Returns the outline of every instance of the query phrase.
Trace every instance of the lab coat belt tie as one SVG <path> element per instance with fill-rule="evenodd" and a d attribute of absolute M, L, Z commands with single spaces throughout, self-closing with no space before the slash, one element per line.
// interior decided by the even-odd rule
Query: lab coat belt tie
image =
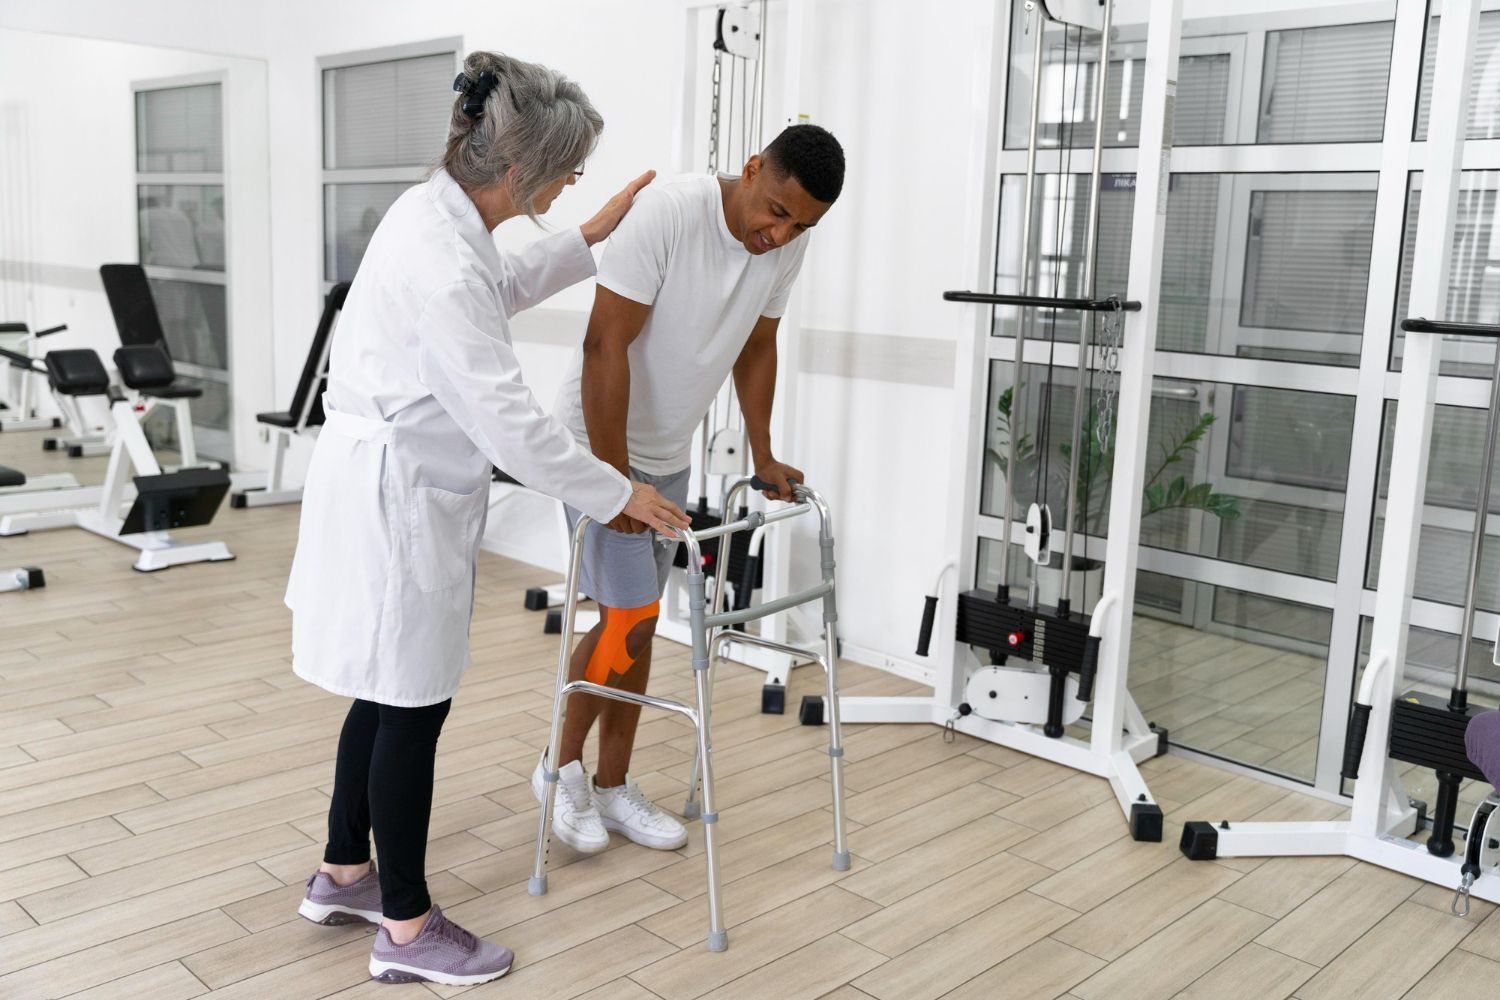
<path fill-rule="evenodd" d="M 325 402 L 325 419 L 324 428 L 328 431 L 359 440 L 385 444 L 389 444 L 392 438 L 393 425 L 386 421 L 328 409 Z"/>

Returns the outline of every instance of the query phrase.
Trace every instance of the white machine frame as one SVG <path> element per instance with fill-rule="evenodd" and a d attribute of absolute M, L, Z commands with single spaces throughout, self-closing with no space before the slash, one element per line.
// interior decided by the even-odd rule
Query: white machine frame
<path fill-rule="evenodd" d="M 1225 822 L 1214 827 L 1213 856 L 1234 857 L 1330 855 L 1351 857 L 1450 888 L 1460 885 L 1463 851 L 1447 858 L 1430 854 L 1424 844 L 1408 839 L 1418 819 L 1387 751 L 1392 705 L 1403 689 L 1412 601 L 1443 337 L 1437 334 L 1407 333 L 1390 467 L 1407 471 L 1390 479 L 1369 657 L 1358 700 L 1371 706 L 1367 738 L 1360 761 L 1350 820 L 1321 822 Z M 1480 0 L 1447 0 L 1443 7 L 1434 75 L 1432 107 L 1448 109 L 1430 119 L 1426 162 L 1409 166 L 1424 171 L 1416 244 L 1420 251 L 1414 269 L 1408 312 L 1413 316 L 1440 317 L 1444 314 L 1450 262 L 1447 237 L 1455 224 Z M 1473 895 L 1500 904 L 1500 875 L 1493 868 L 1480 874 L 1469 892 Z M 1423 4 L 1398 5 L 1396 32 L 1422 30 Z M 1408 170 L 1404 144 L 1387 154 L 1402 156 L 1396 169 Z M 1186 830 L 1182 850 L 1190 850 Z M 1482 512 L 1476 530 L 1484 530 Z"/>
<path fill-rule="evenodd" d="M 77 527 L 136 549 L 140 553 L 132 567 L 137 571 L 151 572 L 193 562 L 232 560 L 234 556 L 221 541 L 182 542 L 164 531 L 120 534 L 125 518 L 121 511 L 131 487 L 131 469 L 140 476 L 162 475 L 164 471 L 152 453 L 134 403 L 124 399 L 112 401 L 110 408 L 113 443 L 104 483 L 96 503 L 85 506 L 7 514 L 0 518 L 0 537 L 68 527 Z"/>
<path fill-rule="evenodd" d="M 1126 690 L 1139 544 L 1149 411 L 1153 377 L 1170 153 L 1166 114 L 1173 98 L 1181 36 L 1182 0 L 1150 0 L 1129 273 L 1126 291 L 1141 303 L 1140 311 L 1126 313 L 1119 364 L 1118 426 L 1102 598 L 1092 612 L 1090 631 L 1100 642 L 1089 738 L 1046 737 L 1039 726 L 995 721 L 960 712 L 967 676 L 978 662 L 967 646 L 945 640 L 934 652 L 936 681 L 932 696 L 842 698 L 844 722 L 925 723 L 942 726 L 1109 780 L 1120 806 L 1140 839 L 1160 838 L 1160 811 L 1136 765 L 1162 751 L 1162 737 L 1152 729 Z M 962 512 L 948 521 L 946 550 L 960 554 L 958 574 L 946 574 L 936 625 L 938 636 L 956 635 L 958 592 L 975 577 L 980 465 L 974 460 L 984 442 L 992 310 L 979 307 L 956 353 L 953 462 Z M 994 237 L 986 227 L 1000 198 L 997 163 L 1004 117 L 978 110 L 970 159 L 970 186 L 984 190 L 983 207 L 963 230 L 977 287 L 989 287 L 994 275 Z M 997 5 L 990 91 L 1003 108 L 1009 39 L 1009 5 Z M 1023 521 L 1017 518 L 1009 541 L 1021 546 L 1027 537 Z"/>
<path fill-rule="evenodd" d="M 702 44 L 704 23 L 724 7 L 761 7 L 761 0 L 680 0 L 680 34 L 683 44 L 673 103 L 672 162 L 677 173 L 701 173 L 707 144 L 698 102 L 710 72 Z M 767 35 L 781 65 L 777 103 L 762 103 L 760 111 L 768 142 L 782 123 L 806 119 L 800 99 L 811 53 L 816 0 L 768 0 L 767 9 L 776 13 L 777 33 Z M 793 432 L 796 425 L 796 387 L 800 361 L 800 327 L 796 294 L 780 322 L 778 341 L 778 375 L 771 433 L 786 458 L 796 465 Z M 795 657 L 762 646 L 725 641 L 724 658 L 765 672 L 767 689 L 784 688 L 794 667 L 817 662 L 817 653 L 809 648 L 806 657 Z M 670 574 L 656 635 L 689 647 L 692 641 L 686 572 L 675 567 Z M 791 536 L 785 531 L 752 538 L 752 546 L 762 546 L 763 599 L 790 592 Z M 780 649 L 801 647 L 789 640 L 788 611 L 760 619 L 760 636 L 779 644 Z M 707 426 L 700 432 L 711 436 L 736 425 L 734 395 L 726 385 L 715 409 L 721 418 L 717 426 Z M 755 470 L 746 466 L 730 474 L 710 476 L 724 487 Z M 579 628 L 585 627 L 586 617 L 580 615 Z M 719 491 L 710 489 L 709 496 L 719 498 Z M 728 519 L 734 512 L 719 511 Z"/>

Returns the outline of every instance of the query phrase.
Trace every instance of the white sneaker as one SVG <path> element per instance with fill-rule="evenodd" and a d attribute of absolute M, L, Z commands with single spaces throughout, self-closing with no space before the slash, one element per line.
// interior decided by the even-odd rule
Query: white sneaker
<path fill-rule="evenodd" d="M 687 844 L 687 832 L 682 823 L 662 810 L 645 796 L 628 772 L 623 786 L 607 789 L 594 786 L 594 802 L 605 829 L 618 831 L 636 844 L 662 850 L 674 850 Z"/>
<path fill-rule="evenodd" d="M 589 854 L 601 852 L 609 846 L 609 835 L 590 794 L 590 780 L 580 761 L 572 761 L 561 769 L 554 802 L 552 826 L 553 834 L 569 846 L 582 853 Z M 542 775 L 545 751 L 531 777 L 532 791 L 538 802 L 542 802 L 545 794 L 545 783 Z"/>

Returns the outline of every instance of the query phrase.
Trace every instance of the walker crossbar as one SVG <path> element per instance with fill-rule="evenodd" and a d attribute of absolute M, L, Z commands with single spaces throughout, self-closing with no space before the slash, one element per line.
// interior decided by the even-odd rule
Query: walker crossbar
<path fill-rule="evenodd" d="M 570 681 L 582 548 L 590 517 L 580 516 L 572 534 L 556 686 L 548 747 L 541 770 L 544 783 L 533 869 L 527 890 L 533 895 L 545 894 L 552 818 L 559 772 L 557 765 L 566 706 L 571 694 L 587 694 L 675 713 L 687 718 L 695 729 L 696 745 L 685 816 L 703 819 L 709 917 L 708 950 L 723 951 L 728 946 L 720 896 L 717 822 L 712 765 L 711 709 L 714 666 L 728 642 L 740 642 L 817 661 L 826 670 L 830 731 L 829 755 L 833 801 L 835 870 L 846 870 L 851 866 L 844 835 L 841 731 L 838 712 L 836 612 L 832 521 L 828 506 L 819 493 L 793 483 L 795 504 L 767 512 L 752 512 L 739 519 L 698 532 L 683 528 L 678 535 L 687 548 L 693 678 L 696 705 L 622 690 L 581 680 Z M 820 518 L 821 583 L 793 595 L 747 609 L 723 613 L 729 560 L 717 561 L 714 590 L 710 601 L 701 548 L 702 540 L 761 530 L 767 525 L 798 516 L 814 509 Z M 727 626 L 759 619 L 816 599 L 823 602 L 824 651 L 817 653 L 739 632 L 724 632 Z M 733 483 L 725 492 L 725 511 L 748 489 L 772 490 L 774 486 L 746 477 Z M 701 808 L 696 796 L 701 775 Z"/>

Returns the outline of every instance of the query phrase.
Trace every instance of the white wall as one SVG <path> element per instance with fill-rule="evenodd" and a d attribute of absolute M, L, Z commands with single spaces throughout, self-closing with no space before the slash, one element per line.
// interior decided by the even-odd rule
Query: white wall
<path fill-rule="evenodd" d="M 35 329 L 66 323 L 70 330 L 46 340 L 47 349 L 83 347 L 97 349 L 106 361 L 120 342 L 97 274 L 100 263 L 139 261 L 137 240 L 133 82 L 202 74 L 220 75 L 226 102 L 225 171 L 227 185 L 226 258 L 232 281 L 229 304 L 238 450 L 259 454 L 253 413 L 268 391 L 273 371 L 266 345 L 270 319 L 270 206 L 267 167 L 266 65 L 263 61 L 0 28 L 0 145 L 5 148 L 0 183 L 5 214 L 0 220 L 0 314 L 8 321 L 26 321 Z"/>
<path fill-rule="evenodd" d="M 966 311 L 940 302 L 940 291 L 974 282 L 975 239 L 993 224 L 974 218 L 982 179 L 970 175 L 971 140 L 989 113 L 974 80 L 988 77 L 988 33 L 994 0 L 948 0 L 939 16 L 906 0 L 819 0 L 799 108 L 836 133 L 846 148 L 850 168 L 843 196 L 817 231 L 799 288 L 798 312 L 810 342 L 836 343 L 848 357 L 802 359 L 795 432 L 778 450 L 827 494 L 839 519 L 842 631 L 848 646 L 875 660 L 910 658 L 922 595 L 946 554 L 938 527 L 960 508 L 950 491 L 951 379 L 905 379 L 890 343 L 946 366 Z M 645 168 L 670 169 L 673 86 L 681 56 L 678 5 L 660 0 L 554 0 L 548 3 L 459 0 L 440 5 L 344 0 L 207 5 L 176 0 L 120 5 L 104 0 L 74 0 L 65 11 L 21 0 L 0 0 L 0 27 L 77 31 L 267 60 L 271 135 L 271 341 L 276 379 L 257 408 L 282 408 L 295 382 L 320 304 L 321 222 L 317 56 L 427 39 L 462 35 L 466 48 L 491 47 L 556 66 L 580 81 L 607 121 L 605 137 L 582 182 L 561 198 L 548 222 L 560 226 L 578 222 L 623 182 Z M 562 331 L 582 331 L 593 290 L 580 285 L 547 304 L 558 312 L 517 324 L 521 358 L 540 399 L 549 403 L 571 350 Z M 129 223 L 128 163 L 111 169 L 115 193 L 97 197 Z M 550 511 L 539 505 L 533 530 L 506 533 L 511 540 L 551 531 Z M 501 244 L 522 243 L 533 231 L 520 219 L 499 233 Z M 52 219 L 69 200 L 59 192 L 38 205 Z M 0 60 L 0 78 L 13 76 L 8 60 Z M 60 155 L 41 153 L 47 170 Z M 879 377 L 850 376 L 850 367 Z"/>

